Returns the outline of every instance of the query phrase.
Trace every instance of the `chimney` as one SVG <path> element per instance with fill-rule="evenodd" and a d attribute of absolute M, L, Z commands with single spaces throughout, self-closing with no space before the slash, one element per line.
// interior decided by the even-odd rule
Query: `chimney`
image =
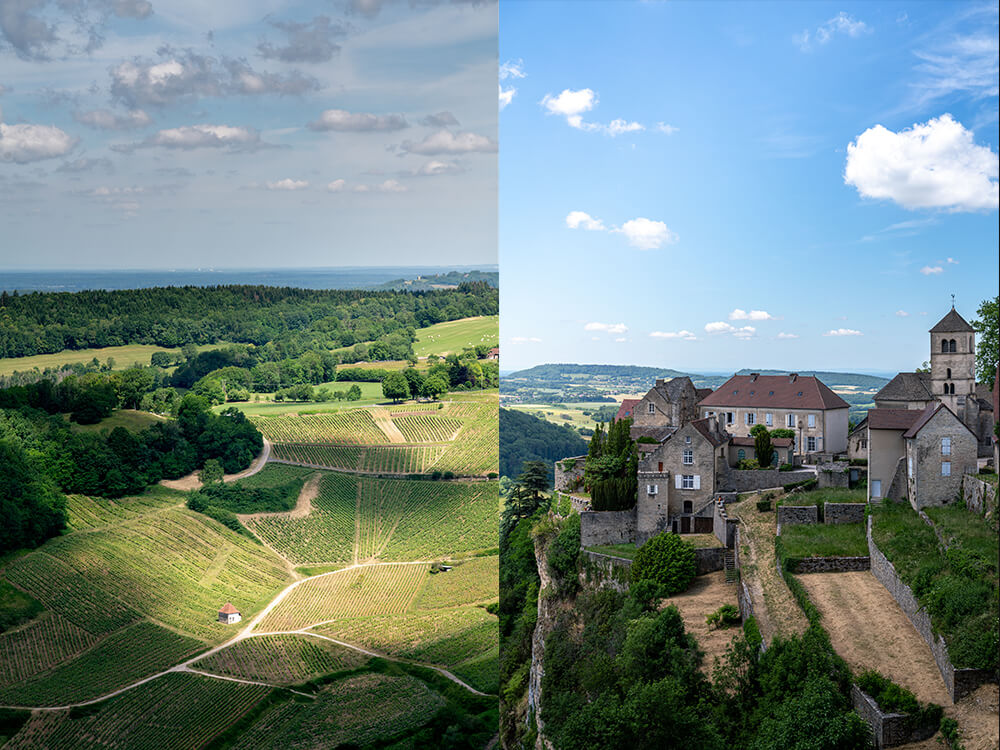
<path fill-rule="evenodd" d="M 708 425 L 710 433 L 714 434 L 718 433 L 718 420 L 717 416 L 713 414 L 708 417 Z"/>
<path fill-rule="evenodd" d="M 792 383 L 796 382 L 798 375 L 797 373 L 791 373 L 789 376 L 789 382 Z"/>
<path fill-rule="evenodd" d="M 657 378 L 655 382 L 655 386 L 660 386 L 664 385 L 665 381 L 665 379 L 661 378 Z"/>
<path fill-rule="evenodd" d="M 751 382 L 755 382 L 758 377 L 759 377 L 759 373 L 751 373 L 750 378 L 751 378 Z"/>

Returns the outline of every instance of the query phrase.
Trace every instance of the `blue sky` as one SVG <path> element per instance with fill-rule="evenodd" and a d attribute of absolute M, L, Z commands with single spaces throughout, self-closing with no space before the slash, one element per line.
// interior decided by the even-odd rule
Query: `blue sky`
<path fill-rule="evenodd" d="M 505 2 L 500 8 L 500 249 L 504 370 L 546 362 L 618 363 L 723 371 L 744 367 L 897 371 L 913 368 L 928 358 L 928 330 L 948 309 L 954 293 L 959 311 L 971 321 L 981 300 L 998 294 L 997 5 L 959 3 Z"/>
<path fill-rule="evenodd" d="M 319 0 L 312 2 L 277 0 L 0 0 L 0 274 L 4 268 L 160 268 L 468 264 L 496 262 L 497 4 L 459 0 Z"/>

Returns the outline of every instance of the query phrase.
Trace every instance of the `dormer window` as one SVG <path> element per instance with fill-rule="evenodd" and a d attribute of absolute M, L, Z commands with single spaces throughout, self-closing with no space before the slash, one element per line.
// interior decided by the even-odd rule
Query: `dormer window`
<path fill-rule="evenodd" d="M 798 398 L 803 396 L 803 392 L 801 391 L 797 393 Z"/>
<path fill-rule="evenodd" d="M 769 391 L 768 395 L 770 396 L 774 396 L 774 391 Z"/>
<path fill-rule="evenodd" d="M 686 436 L 685 437 L 685 443 L 687 444 L 691 444 L 692 440 L 690 435 Z"/>

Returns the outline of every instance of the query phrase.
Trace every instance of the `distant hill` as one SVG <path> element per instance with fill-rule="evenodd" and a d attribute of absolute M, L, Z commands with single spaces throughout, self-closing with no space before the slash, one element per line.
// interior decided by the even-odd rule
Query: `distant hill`
<path fill-rule="evenodd" d="M 795 371 L 800 375 L 817 377 L 825 384 L 832 387 L 837 385 L 854 386 L 864 389 L 880 389 L 889 382 L 887 378 L 872 375 L 826 371 L 798 370 L 800 371 L 753 369 L 745 368 L 735 373 L 739 375 L 747 375 L 755 372 L 761 375 L 785 375 Z"/>
<path fill-rule="evenodd" d="M 657 378 L 672 378 L 687 374 L 667 368 L 660 368 L 624 365 L 610 365 L 564 364 L 543 364 L 531 368 L 510 373 L 509 377 L 513 379 L 529 379 L 552 380 L 562 379 L 576 375 L 584 375 L 595 378 L 605 377 L 614 378 L 644 378 L 653 381 Z"/>
<path fill-rule="evenodd" d="M 517 411 L 500 408 L 500 475 L 515 478 L 520 474 L 523 462 L 529 460 L 541 460 L 548 464 L 550 482 L 553 475 L 552 465 L 554 461 L 567 457 L 581 455 L 587 452 L 589 444 L 572 429 L 563 425 L 556 425 L 532 415 Z"/>
<path fill-rule="evenodd" d="M 482 281 L 495 288 L 499 288 L 499 271 L 453 271 L 443 274 L 423 275 L 408 279 L 404 278 L 396 279 L 371 288 L 378 290 L 411 291 L 429 291 L 437 289 L 445 289 L 456 288 L 460 283 Z"/>

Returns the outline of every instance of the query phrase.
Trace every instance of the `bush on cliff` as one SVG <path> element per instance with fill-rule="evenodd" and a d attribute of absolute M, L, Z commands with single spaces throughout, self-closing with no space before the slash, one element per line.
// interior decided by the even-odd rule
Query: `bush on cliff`
<path fill-rule="evenodd" d="M 664 595 L 672 595 L 685 591 L 696 574 L 695 550 L 691 544 L 681 539 L 678 535 L 668 532 L 664 532 L 652 538 L 640 547 L 636 554 L 631 570 L 632 581 L 652 580 L 661 585 Z"/>

